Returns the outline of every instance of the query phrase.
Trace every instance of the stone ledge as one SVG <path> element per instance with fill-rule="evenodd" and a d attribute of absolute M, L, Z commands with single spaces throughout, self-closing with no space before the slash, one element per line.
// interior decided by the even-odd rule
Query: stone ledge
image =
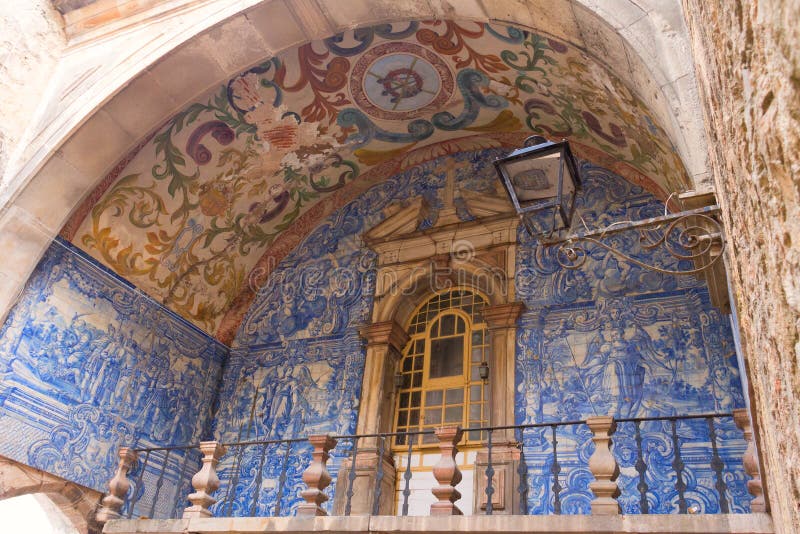
<path fill-rule="evenodd" d="M 749 514 L 679 515 L 638 515 L 604 516 L 579 515 L 545 516 L 491 516 L 416 517 L 370 516 L 300 518 L 292 517 L 270 518 L 219 518 L 159 520 L 119 520 L 108 522 L 103 532 L 109 534 L 125 534 L 232 533 L 244 534 L 274 531 L 302 534 L 316 532 L 366 532 L 400 534 L 419 534 L 431 532 L 469 532 L 475 534 L 531 532 L 564 533 L 635 533 L 650 534 L 697 533 L 766 534 L 774 532 L 771 517 L 767 514 Z"/>

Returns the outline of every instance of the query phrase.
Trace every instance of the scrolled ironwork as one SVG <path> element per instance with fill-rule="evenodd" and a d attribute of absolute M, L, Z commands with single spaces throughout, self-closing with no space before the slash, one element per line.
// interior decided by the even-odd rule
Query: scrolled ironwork
<path fill-rule="evenodd" d="M 559 245 L 556 254 L 556 260 L 561 267 L 572 270 L 581 268 L 585 263 L 590 253 L 587 244 L 599 247 L 611 253 L 622 260 L 645 269 L 668 275 L 687 275 L 698 274 L 711 268 L 721 260 L 726 244 L 723 236 L 721 223 L 709 214 L 717 212 L 717 207 L 706 208 L 634 222 L 616 223 L 601 230 L 574 234 L 562 240 L 542 243 L 547 246 Z M 683 261 L 695 261 L 707 256 L 710 260 L 700 266 L 690 269 L 668 269 L 647 263 L 619 250 L 612 245 L 604 242 L 605 237 L 633 229 L 639 230 L 639 244 L 645 251 L 655 250 L 660 247 L 675 259 Z M 717 243 L 720 248 L 717 254 L 710 254 Z"/>

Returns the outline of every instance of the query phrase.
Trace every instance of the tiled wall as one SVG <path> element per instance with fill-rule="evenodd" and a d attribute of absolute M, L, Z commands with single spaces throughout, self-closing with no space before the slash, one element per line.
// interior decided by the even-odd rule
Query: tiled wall
<path fill-rule="evenodd" d="M 148 298 L 64 241 L 56 240 L 46 252 L 0 331 L 0 454 L 103 492 L 117 465 L 117 451 L 120 446 L 145 447 L 188 444 L 208 437 L 211 410 L 227 349 Z M 172 453 L 164 473 L 158 512 L 171 513 L 177 476 L 183 464 L 184 453 Z M 159 476 L 163 453 L 151 456 L 146 478 Z M 197 457 L 191 457 L 184 469 L 190 473 L 195 470 Z"/>
<path fill-rule="evenodd" d="M 518 298 L 528 305 L 518 334 L 516 398 L 518 422 L 566 421 L 598 414 L 632 417 L 723 411 L 744 406 L 729 321 L 710 305 L 706 288 L 692 276 L 679 278 L 628 266 L 598 248 L 592 251 L 584 267 L 573 272 L 559 267 L 551 253 L 538 248 L 521 231 L 517 273 Z M 222 383 L 220 411 L 215 420 L 215 434 L 230 442 L 234 438 L 288 438 L 322 432 L 343 433 L 354 432 L 365 352 L 358 339 L 356 327 L 367 319 L 370 306 L 374 257 L 361 243 L 359 236 L 384 218 L 382 210 L 390 204 L 423 195 L 435 209 L 424 227 L 434 223 L 444 182 L 446 157 L 414 166 L 386 180 L 334 214 L 278 267 L 262 289 L 241 327 Z M 258 449 L 231 450 L 222 466 L 223 485 L 217 515 L 273 515 L 277 482 L 285 448 L 269 447 L 262 464 Z M 583 163 L 584 187 L 578 208 L 586 224 L 596 228 L 614 221 L 662 214 L 664 206 L 647 193 L 603 169 Z M 559 429 L 563 513 L 587 513 L 589 501 L 587 459 L 593 449 L 586 427 Z M 689 503 L 709 512 L 717 509 L 707 430 L 703 422 L 677 425 L 684 456 Z M 661 489 L 674 484 L 672 443 L 663 424 L 649 423 L 642 427 L 652 512 L 671 512 L 677 498 L 676 491 Z M 538 431 L 528 431 L 525 436 L 530 482 L 529 505 L 531 513 L 545 513 L 553 509 L 550 441 Z M 730 420 L 721 420 L 718 430 L 730 496 L 735 498 L 737 512 L 748 509 L 740 458 L 745 445 Z M 490 162 L 501 152 L 491 150 L 452 156 L 458 161 L 458 187 L 486 192 L 495 190 L 496 178 Z M 638 473 L 634 467 L 632 424 L 620 424 L 615 451 L 622 465 L 623 505 L 627 512 L 638 512 Z M 297 504 L 302 462 L 292 456 L 280 514 Z M 668 268 L 677 268 L 677 260 L 665 255 L 644 255 L 634 236 L 615 237 L 617 247 Z M 261 471 L 266 477 L 260 488 L 253 474 Z M 470 217 L 457 199 L 461 219 Z M 331 469 L 335 474 L 340 459 L 334 458 Z M 251 501 L 255 491 L 260 496 L 254 508 Z"/>
<path fill-rule="evenodd" d="M 555 248 L 545 251 L 530 246 L 523 234 L 518 257 L 518 297 L 527 305 L 518 335 L 516 401 L 518 423 L 573 421 L 596 415 L 612 415 L 618 418 L 669 416 L 726 412 L 745 406 L 729 319 L 711 306 L 706 288 L 693 276 L 675 276 L 656 273 L 622 261 L 600 247 L 591 248 L 585 264 L 577 270 L 564 269 L 558 265 Z M 586 182 L 577 210 L 589 228 L 601 227 L 615 220 L 637 220 L 663 214 L 663 205 L 631 185 L 602 170 L 584 165 L 582 174 Z M 641 427 L 650 513 L 676 512 L 678 496 L 673 465 L 675 450 L 669 422 L 649 422 Z M 718 512 L 714 475 L 710 466 L 712 452 L 706 420 L 677 424 L 677 433 L 686 469 L 684 473 L 688 506 L 697 506 L 699 511 Z M 558 429 L 563 513 L 588 513 L 591 496 L 587 484 L 592 479 L 585 464 L 593 449 L 586 426 L 571 426 Z M 530 459 L 532 486 L 538 490 L 528 494 L 531 513 L 543 513 L 554 510 L 551 431 L 541 430 L 526 433 L 526 446 Z M 729 497 L 735 496 L 733 510 L 746 512 L 749 503 L 741 463 L 744 444 L 730 417 L 716 420 L 721 455 L 725 465 Z M 640 513 L 634 423 L 623 423 L 614 438 L 614 452 L 621 466 L 622 505 L 625 512 Z M 668 269 L 693 268 L 662 252 L 649 252 L 639 246 L 637 231 L 613 236 L 613 246 L 647 263 Z"/>
<path fill-rule="evenodd" d="M 221 382 L 218 404 L 214 402 L 226 349 L 153 302 L 64 242 L 56 241 L 46 254 L 0 333 L 0 426 L 0 454 L 96 489 L 104 489 L 116 463 L 116 447 L 184 444 L 206 438 L 211 406 L 217 409 L 211 434 L 227 442 L 259 438 L 282 439 L 321 433 L 347 434 L 355 431 L 365 351 L 356 329 L 367 321 L 372 302 L 374 254 L 364 247 L 359 236 L 383 219 L 386 206 L 423 195 L 434 208 L 427 227 L 435 221 L 445 180 L 447 157 L 412 167 L 380 183 L 330 217 L 281 263 L 264 285 L 240 328 Z M 552 253 L 538 248 L 521 232 L 517 276 L 518 298 L 526 303 L 517 343 L 516 415 L 518 423 L 568 421 L 602 413 L 619 417 L 666 416 L 725 411 L 744 405 L 729 322 L 710 306 L 706 289 L 693 277 L 676 278 L 628 266 L 601 249 L 591 250 L 586 264 L 575 272 L 559 267 Z M 231 447 L 221 466 L 216 515 L 274 515 L 280 474 L 287 465 L 279 513 L 285 516 L 299 500 L 300 477 L 308 461 L 308 446 L 296 443 L 287 453 L 287 446 Z M 583 163 L 584 188 L 578 208 L 587 226 L 598 227 L 611 221 L 658 215 L 664 208 L 647 193 L 602 169 Z M 673 469 L 674 447 L 669 423 L 646 423 L 641 429 L 651 512 L 673 512 L 677 498 Z M 686 469 L 687 500 L 702 511 L 716 511 L 715 478 L 710 468 L 711 450 L 706 422 L 680 423 L 675 427 Z M 586 513 L 590 499 L 586 461 L 592 450 L 587 429 L 581 425 L 558 430 L 562 512 Z M 553 510 L 551 435 L 528 430 L 524 441 L 530 488 L 528 503 L 532 514 Z M 179 452 L 171 455 L 161 486 L 147 484 L 137 515 L 171 515 L 188 488 L 175 488 L 178 472 L 192 473 L 195 464 Z M 740 460 L 744 445 L 729 419 L 716 426 L 727 485 L 734 511 L 747 511 L 747 500 Z M 623 508 L 630 513 L 640 511 L 633 424 L 620 424 L 614 450 L 622 466 Z M 490 163 L 498 151 L 456 154 L 458 187 L 485 192 L 494 191 L 496 179 Z M 677 266 L 674 258 L 644 255 L 634 237 L 619 236 L 617 247 L 669 268 Z M 157 481 L 164 453 L 152 456 L 145 480 Z M 330 468 L 335 475 L 349 446 L 342 443 Z M 461 219 L 471 217 L 457 198 Z M 160 491 L 157 509 L 149 509 L 156 491 Z"/>

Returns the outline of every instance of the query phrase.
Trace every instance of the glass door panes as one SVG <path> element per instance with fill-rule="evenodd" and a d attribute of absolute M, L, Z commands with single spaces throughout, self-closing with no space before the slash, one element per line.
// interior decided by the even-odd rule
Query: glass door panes
<path fill-rule="evenodd" d="M 481 313 L 486 304 L 485 298 L 471 291 L 460 289 L 437 294 L 422 305 L 412 317 L 409 328 L 411 338 L 406 347 L 400 366 L 402 381 L 396 408 L 395 430 L 399 432 L 431 429 L 447 424 L 456 424 L 465 427 L 488 426 L 487 389 L 479 374 L 480 363 L 488 359 L 488 337 Z M 412 436 L 415 445 L 434 446 L 439 442 L 434 435 Z M 467 441 L 477 442 L 486 437 L 484 432 L 468 432 Z M 397 437 L 396 446 L 408 446 L 405 437 Z"/>

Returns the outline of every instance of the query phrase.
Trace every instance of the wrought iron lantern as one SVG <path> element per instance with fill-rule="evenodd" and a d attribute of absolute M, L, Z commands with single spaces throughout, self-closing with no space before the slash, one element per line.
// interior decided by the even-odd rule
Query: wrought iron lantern
<path fill-rule="evenodd" d="M 524 142 L 524 147 L 513 151 L 508 155 L 495 161 L 494 165 L 515 209 L 527 231 L 534 237 L 549 238 L 556 232 L 570 227 L 575 205 L 576 192 L 582 186 L 576 163 L 567 141 L 551 142 L 541 136 L 531 136 Z"/>
<path fill-rule="evenodd" d="M 484 381 L 488 380 L 489 376 L 489 367 L 487 362 L 486 361 L 482 361 L 479 366 L 478 369 L 480 378 Z"/>
<path fill-rule="evenodd" d="M 406 382 L 405 377 L 402 373 L 398 372 L 394 374 L 393 380 L 394 386 L 396 390 L 398 390 L 404 387 Z"/>
<path fill-rule="evenodd" d="M 721 225 L 718 219 L 719 207 L 714 204 L 713 194 L 689 192 L 678 194 L 679 205 L 693 208 L 670 214 L 665 207 L 664 215 L 636 221 L 621 220 L 599 229 L 589 229 L 585 222 L 579 231 L 566 235 L 559 231 L 570 229 L 575 209 L 575 198 L 582 184 L 576 163 L 567 141 L 551 142 L 541 136 L 531 136 L 525 140 L 524 146 L 495 161 L 494 165 L 515 209 L 528 233 L 537 238 L 544 247 L 557 247 L 555 258 L 563 268 L 578 269 L 586 262 L 589 253 L 587 246 L 603 248 L 622 260 L 642 268 L 668 275 L 685 275 L 705 273 L 719 281 L 709 280 L 721 288 L 714 293 L 722 296 L 711 298 L 719 303 L 722 310 L 726 309 L 727 284 L 725 280 L 724 266 L 720 260 L 725 247 Z M 639 231 L 639 247 L 643 252 L 660 248 L 678 261 L 677 268 L 667 268 L 650 263 L 618 249 L 610 237 L 632 230 Z"/>

